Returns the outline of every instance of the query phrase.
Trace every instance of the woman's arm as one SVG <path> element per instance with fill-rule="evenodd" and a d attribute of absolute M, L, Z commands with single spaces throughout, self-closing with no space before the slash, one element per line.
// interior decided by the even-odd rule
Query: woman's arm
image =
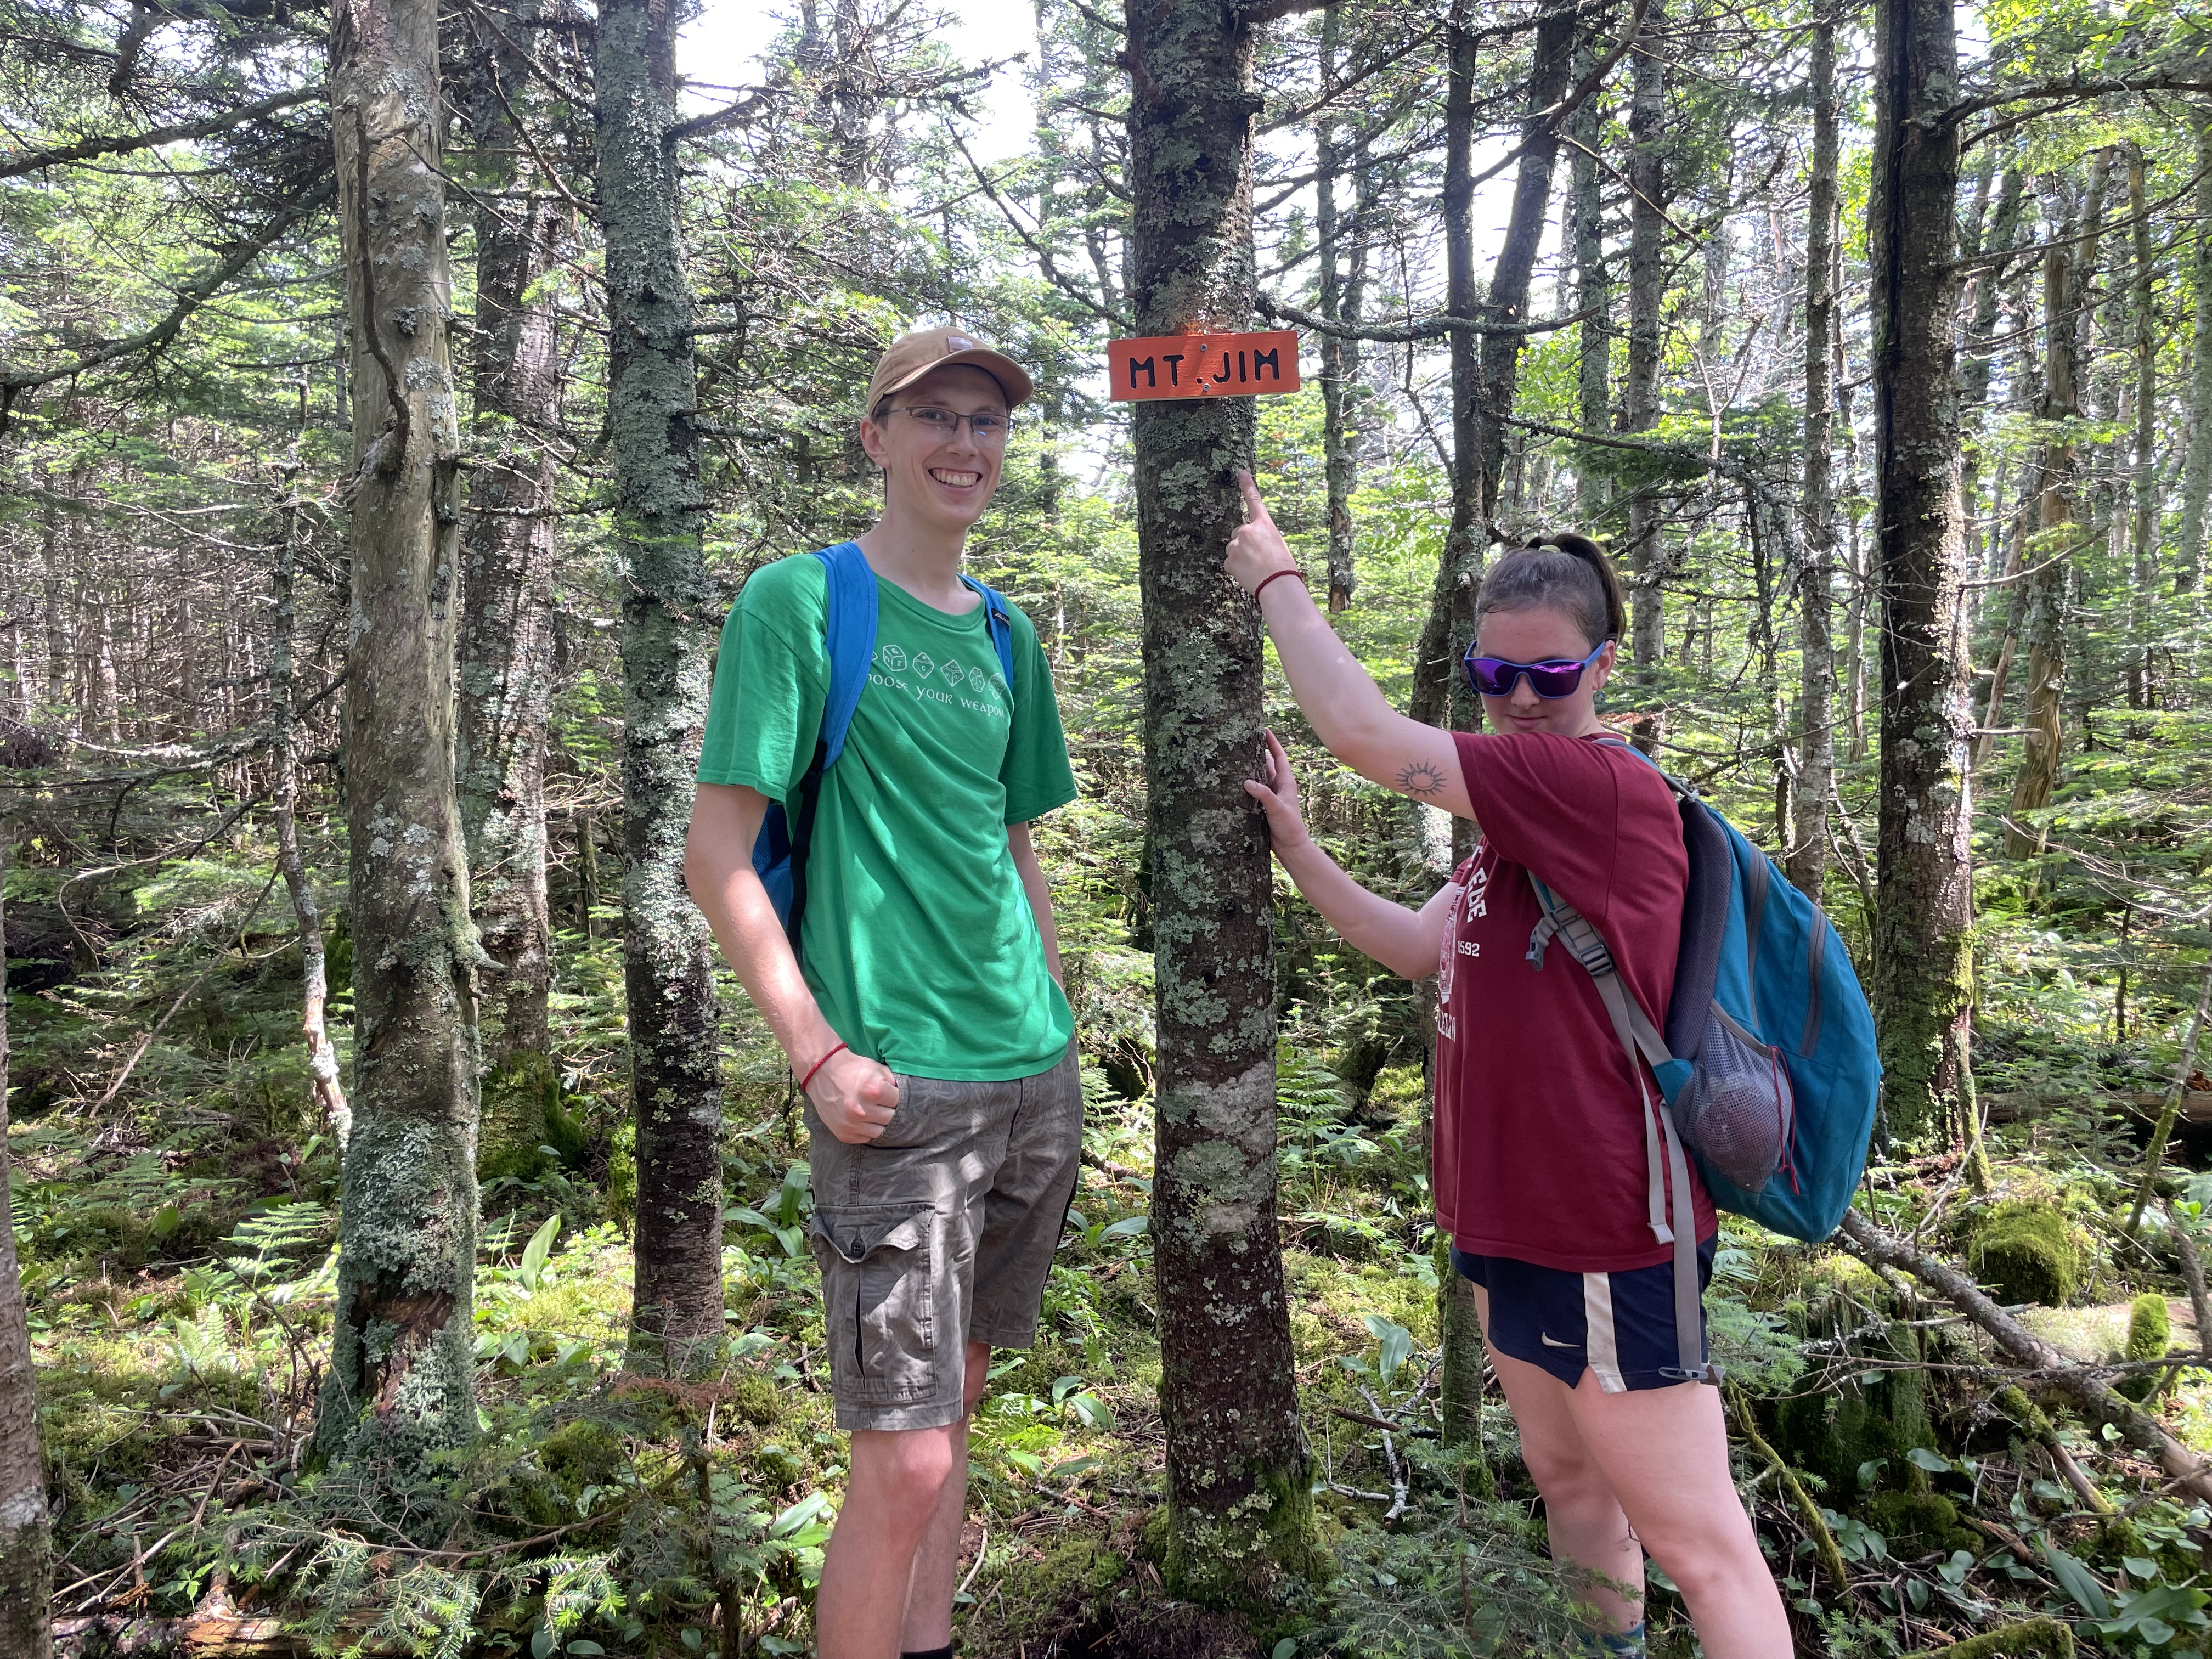
<path fill-rule="evenodd" d="M 1303 820 L 1296 783 L 1280 743 L 1271 731 L 1267 735 L 1267 781 L 1248 781 L 1245 787 L 1267 812 L 1274 851 L 1302 894 L 1344 939 L 1395 974 L 1416 981 L 1437 971 L 1442 933 L 1449 919 L 1448 887 L 1417 913 L 1368 890 L 1340 867 L 1314 841 Z"/>
<path fill-rule="evenodd" d="M 1302 580 L 1285 580 L 1268 583 L 1259 599 L 1261 613 L 1297 702 L 1325 747 L 1352 769 L 1383 787 L 1466 817 L 1474 817 L 1452 734 L 1397 714 L 1316 606 Z M 1227 573 L 1249 593 L 1275 573 L 1298 568 L 1249 473 L 1238 474 L 1251 518 L 1230 538 L 1226 558 Z"/>

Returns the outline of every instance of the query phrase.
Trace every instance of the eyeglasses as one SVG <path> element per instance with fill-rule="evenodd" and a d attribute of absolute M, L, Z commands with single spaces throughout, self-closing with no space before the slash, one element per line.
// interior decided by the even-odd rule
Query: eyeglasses
<path fill-rule="evenodd" d="M 1462 662 L 1471 688 L 1482 696 L 1501 697 L 1510 696 L 1518 679 L 1525 674 L 1531 687 L 1540 697 L 1555 700 L 1572 696 L 1580 686 L 1584 671 L 1594 664 L 1610 641 L 1603 641 L 1583 659 L 1548 659 L 1536 663 L 1521 663 L 1476 654 L 1471 647 Z"/>
<path fill-rule="evenodd" d="M 964 416 L 952 410 L 934 406 L 902 406 L 885 412 L 903 414 L 922 425 L 939 438 L 948 440 L 957 437 L 963 420 L 979 445 L 990 446 L 1005 442 L 1013 425 L 1010 416 L 989 412 L 981 412 Z"/>

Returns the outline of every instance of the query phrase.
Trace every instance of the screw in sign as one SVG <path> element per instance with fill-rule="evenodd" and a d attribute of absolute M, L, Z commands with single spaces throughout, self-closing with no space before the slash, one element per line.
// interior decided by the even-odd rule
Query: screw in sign
<path fill-rule="evenodd" d="M 1274 394 L 1298 391 L 1297 337 L 1294 330 L 1200 334 L 1114 340 L 1107 343 L 1111 399 L 1119 401 Z"/>

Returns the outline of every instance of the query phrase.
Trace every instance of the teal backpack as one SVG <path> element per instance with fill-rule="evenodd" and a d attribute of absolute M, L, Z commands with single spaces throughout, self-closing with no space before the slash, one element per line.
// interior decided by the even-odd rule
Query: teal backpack
<path fill-rule="evenodd" d="M 1860 1182 L 1874 1124 L 1881 1078 L 1871 1012 L 1839 936 L 1820 909 L 1787 881 L 1767 857 L 1704 803 L 1691 787 L 1662 772 L 1678 803 L 1689 868 L 1681 939 L 1663 1034 L 1621 981 L 1602 935 L 1530 873 L 1543 918 L 1531 936 L 1528 958 L 1540 970 L 1547 945 L 1559 938 L 1591 975 L 1642 1089 L 1641 1054 L 1661 1085 L 1662 1101 L 1644 1098 L 1649 1222 L 1657 1240 L 1673 1244 L 1680 1377 L 1705 1379 L 1707 1370 L 1697 1344 L 1698 1278 L 1685 1156 L 1695 1157 L 1714 1204 L 1791 1237 L 1818 1243 L 1835 1231 Z M 1662 1161 L 1679 1200 L 1670 1219 Z"/>

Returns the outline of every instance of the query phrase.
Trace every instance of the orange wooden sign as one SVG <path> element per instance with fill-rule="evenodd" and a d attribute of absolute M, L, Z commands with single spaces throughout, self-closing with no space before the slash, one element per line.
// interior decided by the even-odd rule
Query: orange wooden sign
<path fill-rule="evenodd" d="M 1297 335 L 1294 330 L 1191 335 L 1115 340 L 1107 343 L 1111 399 L 1121 400 L 1261 395 L 1298 391 Z"/>

